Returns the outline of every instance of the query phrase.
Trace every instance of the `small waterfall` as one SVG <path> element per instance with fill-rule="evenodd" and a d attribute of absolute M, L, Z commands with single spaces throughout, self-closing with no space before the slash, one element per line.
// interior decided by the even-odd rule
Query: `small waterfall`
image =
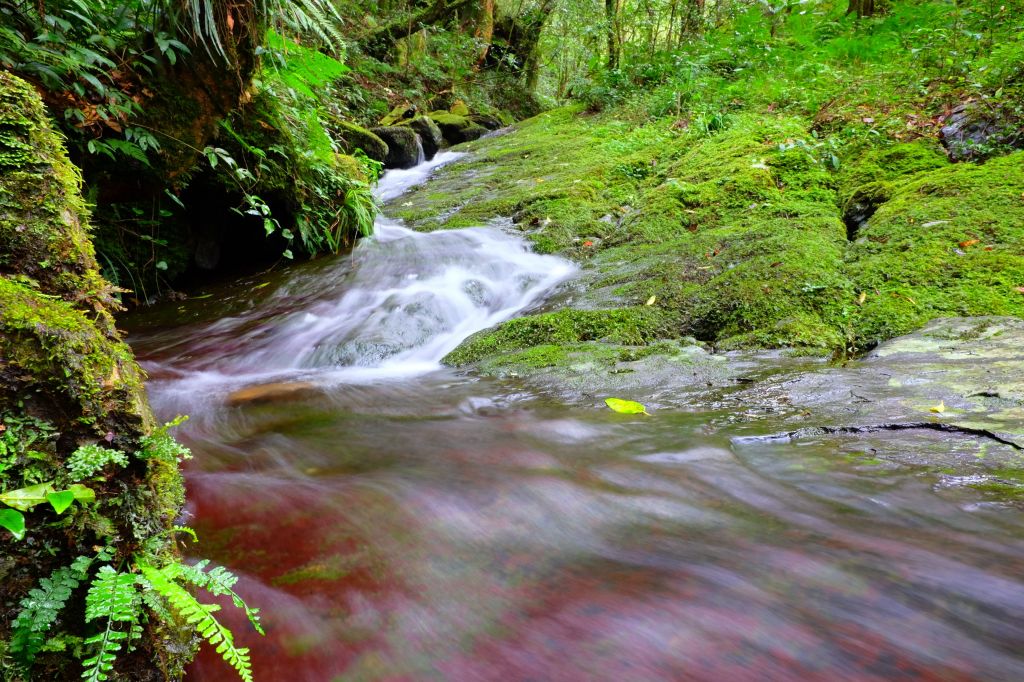
<path fill-rule="evenodd" d="M 191 393 L 204 384 L 215 391 L 236 385 L 296 379 L 360 381 L 421 374 L 440 368 L 440 360 L 471 334 L 499 323 L 536 304 L 575 272 L 575 267 L 565 259 L 533 253 L 522 239 L 493 226 L 422 233 L 409 230 L 396 221 L 379 215 L 373 236 L 361 241 L 348 258 L 338 260 L 336 266 L 314 272 L 299 269 L 256 309 L 212 323 L 185 344 L 191 348 L 189 355 L 170 359 L 182 391 Z M 461 156 L 447 151 L 413 168 L 387 171 L 374 191 L 381 203 L 393 199 L 425 180 L 434 169 Z"/>
<path fill-rule="evenodd" d="M 421 136 L 417 133 L 415 136 L 417 151 L 417 166 L 423 164 L 427 161 L 423 145 Z"/>

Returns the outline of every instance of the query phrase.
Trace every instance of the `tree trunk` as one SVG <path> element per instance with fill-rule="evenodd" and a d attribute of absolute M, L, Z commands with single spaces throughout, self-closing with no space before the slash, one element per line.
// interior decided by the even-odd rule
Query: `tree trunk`
<path fill-rule="evenodd" d="M 605 0 L 605 11 L 607 46 L 608 54 L 607 65 L 609 70 L 615 70 L 619 64 L 618 19 L 619 10 L 618 0 Z"/>
<path fill-rule="evenodd" d="M 412 15 L 397 19 L 374 32 L 363 40 L 363 48 L 366 54 L 381 60 L 385 59 L 393 46 L 400 40 L 420 30 L 423 25 L 432 25 L 442 23 L 455 18 L 460 10 L 480 0 L 436 0 Z"/>
<path fill-rule="evenodd" d="M 858 18 L 874 16 L 878 9 L 875 0 L 849 0 L 848 8 L 846 14 L 847 15 L 855 13 Z"/>

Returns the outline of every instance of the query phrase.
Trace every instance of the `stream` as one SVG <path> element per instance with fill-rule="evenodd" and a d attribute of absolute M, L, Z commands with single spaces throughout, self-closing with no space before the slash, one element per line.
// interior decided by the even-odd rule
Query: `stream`
<path fill-rule="evenodd" d="M 439 360 L 470 334 L 542 305 L 577 269 L 566 260 L 532 253 L 519 237 L 495 227 L 417 234 L 382 216 L 373 236 L 350 253 L 247 279 L 182 303 L 166 303 L 131 320 L 132 343 L 150 377 L 149 394 L 158 417 L 192 416 L 176 433 L 195 453 L 185 469 L 189 497 L 184 520 L 201 538 L 188 551 L 227 566 L 241 577 L 237 590 L 261 609 L 268 636 L 261 638 L 229 607 L 223 612 L 241 644 L 251 647 L 258 681 L 463 680 L 1024 680 L 1024 537 L 1021 510 L 980 503 L 973 491 L 939 488 L 933 475 L 818 442 L 737 444 L 712 409 L 664 410 L 647 417 L 561 404 L 512 380 L 498 381 L 444 368 Z M 413 169 L 386 173 L 377 190 L 380 200 L 392 200 L 459 155 L 447 151 Z M 205 649 L 188 673 L 192 682 L 236 679 L 215 653 Z"/>

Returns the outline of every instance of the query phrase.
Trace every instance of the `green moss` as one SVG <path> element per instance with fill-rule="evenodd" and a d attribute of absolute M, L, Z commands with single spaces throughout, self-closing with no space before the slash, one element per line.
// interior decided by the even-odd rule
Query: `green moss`
<path fill-rule="evenodd" d="M 49 124 L 42 104 L 32 87 L 7 72 L 0 71 L 0 246 L 0 273 L 16 273 L 35 282 L 41 289 L 100 315 L 106 328 L 113 328 L 108 310 L 116 307 L 110 285 L 99 276 L 94 253 L 88 234 L 88 215 L 79 191 L 81 180 L 79 172 L 70 162 L 58 136 Z"/>
<path fill-rule="evenodd" d="M 428 187 L 413 191 L 389 209 L 420 229 L 455 228 L 482 224 L 498 215 L 512 217 L 538 251 L 565 255 L 583 263 L 583 291 L 576 304 L 591 309 L 639 306 L 654 297 L 655 305 L 679 323 L 675 334 L 691 335 L 720 349 L 790 347 L 823 354 L 842 348 L 857 348 L 905 332 L 937 315 L 1021 314 L 1023 278 L 1019 270 L 1020 166 L 1017 155 L 994 161 L 990 172 L 949 164 L 936 143 L 920 140 L 905 144 L 862 138 L 847 152 L 811 133 L 812 122 L 797 116 L 732 113 L 713 131 L 677 128 L 672 120 L 623 120 L 624 110 L 589 116 L 578 107 L 564 107 L 517 124 L 510 134 L 475 143 L 469 159 L 441 170 Z M 843 216 L 857 202 L 869 212 L 881 207 L 851 246 Z M 537 334 L 533 344 L 561 344 L 550 335 Z M 900 219 L 907 225 L 900 238 L 889 234 Z M 978 243 L 956 254 L 959 242 L 976 238 Z M 935 177 L 947 187 L 940 190 L 924 180 Z M 486 355 L 472 340 L 475 359 Z"/>
<path fill-rule="evenodd" d="M 951 165 L 940 145 L 934 141 L 922 139 L 912 142 L 887 145 L 883 142 L 882 147 L 868 147 L 854 158 L 846 159 L 837 174 L 844 200 L 854 191 L 864 185 L 871 183 L 886 183 L 900 179 L 904 179 L 917 173 L 939 169 Z"/>
<path fill-rule="evenodd" d="M 78 189 L 78 175 L 49 124 L 38 96 L 29 86 L 0 71 L 0 117 L 12 121 L 11 112 L 21 112 L 18 123 L 0 131 L 30 143 L 34 156 L 8 154 L 0 171 L 0 415 L 13 426 L 45 424 L 53 439 L 33 447 L 42 451 L 0 461 L 0 489 L 9 489 L 34 478 L 59 479 L 65 475 L 64 461 L 82 444 L 98 444 L 133 453 L 153 425 L 143 386 L 143 373 L 113 326 L 109 285 L 98 273 L 88 233 L 88 216 Z M 119 563 L 132 555 L 171 556 L 175 550 L 166 534 L 183 504 L 183 486 L 175 461 L 166 463 L 160 470 L 133 460 L 88 482 L 98 497 L 96 503 L 67 512 L 59 523 L 47 523 L 33 516 L 26 540 L 5 545 L 10 561 L 3 566 L 3 602 L 11 607 L 44 577 L 81 554 L 93 554 L 95 546 L 112 545 Z M 141 666 L 180 672 L 189 653 L 191 633 L 166 624 L 151 626 L 137 643 Z M 33 670 L 40 679 L 64 679 L 74 674 L 71 652 L 58 648 L 43 653 Z M 83 634 L 80 619 L 65 620 L 52 634 L 71 640 Z M 0 619 L 0 640 L 7 640 L 10 618 Z M 20 437 L 14 447 L 27 447 Z"/>
<path fill-rule="evenodd" d="M 347 153 L 353 153 L 360 148 L 367 156 L 374 160 L 382 163 L 386 160 L 388 153 L 388 146 L 381 138 L 370 131 L 353 123 L 332 117 L 329 121 L 329 125 L 339 142 Z"/>
<path fill-rule="evenodd" d="M 514 319 L 473 335 L 457 349 L 444 358 L 443 363 L 454 366 L 462 366 L 492 355 L 544 345 L 556 344 L 561 345 L 592 341 L 629 345 L 643 345 L 675 336 L 677 327 L 672 315 L 655 308 L 641 305 L 641 307 L 604 310 L 564 310 Z"/>
<path fill-rule="evenodd" d="M 465 117 L 448 112 L 432 112 L 427 115 L 439 127 L 445 140 L 452 145 L 475 140 L 487 133 L 486 129 Z"/>
<path fill-rule="evenodd" d="M 1024 295 L 1017 289 L 1024 284 L 1024 151 L 976 165 L 960 164 L 916 175 L 912 181 L 894 187 L 891 199 L 882 205 L 859 234 L 857 242 L 850 249 L 847 268 L 857 290 L 866 293 L 864 304 L 858 308 L 853 322 L 857 337 L 865 344 L 903 334 L 938 316 L 1005 315 L 1024 316 Z"/>

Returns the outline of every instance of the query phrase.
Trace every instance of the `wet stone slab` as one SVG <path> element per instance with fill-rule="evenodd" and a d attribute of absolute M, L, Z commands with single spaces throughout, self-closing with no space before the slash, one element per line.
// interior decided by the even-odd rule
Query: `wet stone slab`
<path fill-rule="evenodd" d="M 482 372 L 521 382 L 564 401 L 600 407 L 608 395 L 644 402 L 651 410 L 680 409 L 709 412 L 709 422 L 738 448 L 770 447 L 829 442 L 843 452 L 862 453 L 893 463 L 925 466 L 949 473 L 991 472 L 1024 466 L 1024 320 L 1008 317 L 938 318 L 914 333 L 889 341 L 864 358 L 840 366 L 812 358 L 790 357 L 781 352 L 712 354 L 695 345 L 669 343 L 657 351 L 590 343 L 563 349 L 552 363 L 531 366 L 527 356 L 521 364 L 504 357 L 498 365 L 479 364 Z"/>

